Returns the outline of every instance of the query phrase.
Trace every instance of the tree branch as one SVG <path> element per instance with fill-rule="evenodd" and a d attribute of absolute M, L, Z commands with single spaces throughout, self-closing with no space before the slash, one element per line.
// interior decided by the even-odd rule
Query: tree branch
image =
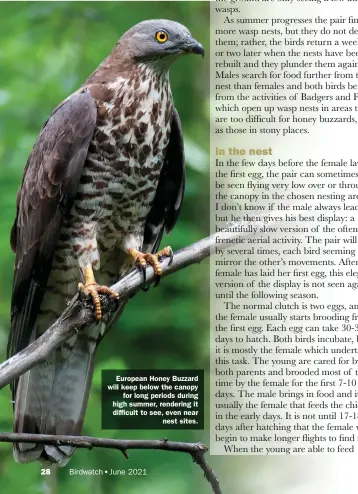
<path fill-rule="evenodd" d="M 91 449 L 94 447 L 100 447 L 120 450 L 128 459 L 127 450 L 132 449 L 144 449 L 161 450 L 185 453 L 190 454 L 195 462 L 199 465 L 212 488 L 214 494 L 222 494 L 217 477 L 207 463 L 204 456 L 208 449 L 203 443 L 189 443 L 168 441 L 168 439 L 154 440 L 121 440 L 106 438 L 99 438 L 84 436 L 70 436 L 54 435 L 36 434 L 0 433 L 0 442 L 22 443 L 38 443 L 52 445 L 64 445 L 73 446 L 77 448 L 86 448 Z"/>
<path fill-rule="evenodd" d="M 0 365 L 0 389 L 18 378 L 27 371 L 47 358 L 70 337 L 95 322 L 95 316 L 93 304 L 85 300 L 77 294 L 58 320 L 40 337 L 23 350 Z M 163 259 L 162 266 L 163 271 L 162 278 L 171 274 L 192 264 L 197 263 L 209 256 L 217 243 L 223 248 L 229 247 L 236 237 L 242 236 L 241 225 L 236 224 L 231 227 L 233 231 L 226 230 L 210 236 L 176 252 L 171 264 L 168 258 Z M 144 285 L 142 272 L 135 270 L 110 287 L 120 294 L 121 299 L 125 300 L 138 291 Z M 101 296 L 102 309 L 103 313 L 115 310 L 116 305 L 110 298 Z M 148 266 L 146 270 L 146 283 L 154 281 L 155 275 L 152 267 Z"/>

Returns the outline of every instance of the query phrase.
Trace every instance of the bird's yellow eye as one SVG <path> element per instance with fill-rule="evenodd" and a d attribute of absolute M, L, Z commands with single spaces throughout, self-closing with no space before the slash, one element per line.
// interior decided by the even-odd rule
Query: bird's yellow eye
<path fill-rule="evenodd" d="M 157 31 L 155 35 L 156 40 L 160 43 L 163 43 L 167 41 L 168 39 L 168 34 L 164 31 Z"/>

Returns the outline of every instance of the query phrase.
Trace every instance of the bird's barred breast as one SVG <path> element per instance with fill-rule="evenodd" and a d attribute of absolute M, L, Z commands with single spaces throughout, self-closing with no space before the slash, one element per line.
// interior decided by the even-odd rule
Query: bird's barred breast
<path fill-rule="evenodd" d="M 138 68 L 130 77 L 120 78 L 104 88 L 89 87 L 90 92 L 96 100 L 98 108 L 98 119 L 73 208 L 68 228 L 72 246 L 82 267 L 90 262 L 98 270 L 102 259 L 109 255 L 115 246 L 141 248 L 145 223 L 154 198 L 169 139 L 173 106 L 168 77 L 157 73 L 144 66 Z"/>

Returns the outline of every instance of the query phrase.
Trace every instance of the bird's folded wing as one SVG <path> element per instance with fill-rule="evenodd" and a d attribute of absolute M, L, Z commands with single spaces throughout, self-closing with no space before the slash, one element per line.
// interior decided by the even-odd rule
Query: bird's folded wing
<path fill-rule="evenodd" d="M 146 222 L 144 235 L 143 252 L 157 252 L 164 232 L 169 233 L 175 226 L 181 207 L 183 199 L 185 184 L 185 159 L 181 124 L 178 112 L 174 109 L 169 142 L 164 164 L 161 173 L 154 201 Z"/>
<path fill-rule="evenodd" d="M 54 251 L 63 219 L 72 207 L 92 136 L 94 131 L 97 115 L 97 110 L 94 98 L 85 90 L 75 93 L 56 108 L 44 125 L 33 148 L 26 165 L 23 181 L 17 197 L 17 212 L 11 235 L 11 246 L 16 255 L 11 311 L 11 327 L 8 345 L 8 358 L 28 346 L 31 331 L 41 304 L 51 268 Z M 12 387 L 14 395 L 16 383 Z"/>

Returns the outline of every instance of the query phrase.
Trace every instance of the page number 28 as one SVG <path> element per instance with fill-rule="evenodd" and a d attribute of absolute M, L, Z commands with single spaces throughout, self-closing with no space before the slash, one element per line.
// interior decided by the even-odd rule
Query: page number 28
<path fill-rule="evenodd" d="M 49 475 L 51 474 L 51 470 L 49 469 L 41 469 L 41 475 Z"/>

